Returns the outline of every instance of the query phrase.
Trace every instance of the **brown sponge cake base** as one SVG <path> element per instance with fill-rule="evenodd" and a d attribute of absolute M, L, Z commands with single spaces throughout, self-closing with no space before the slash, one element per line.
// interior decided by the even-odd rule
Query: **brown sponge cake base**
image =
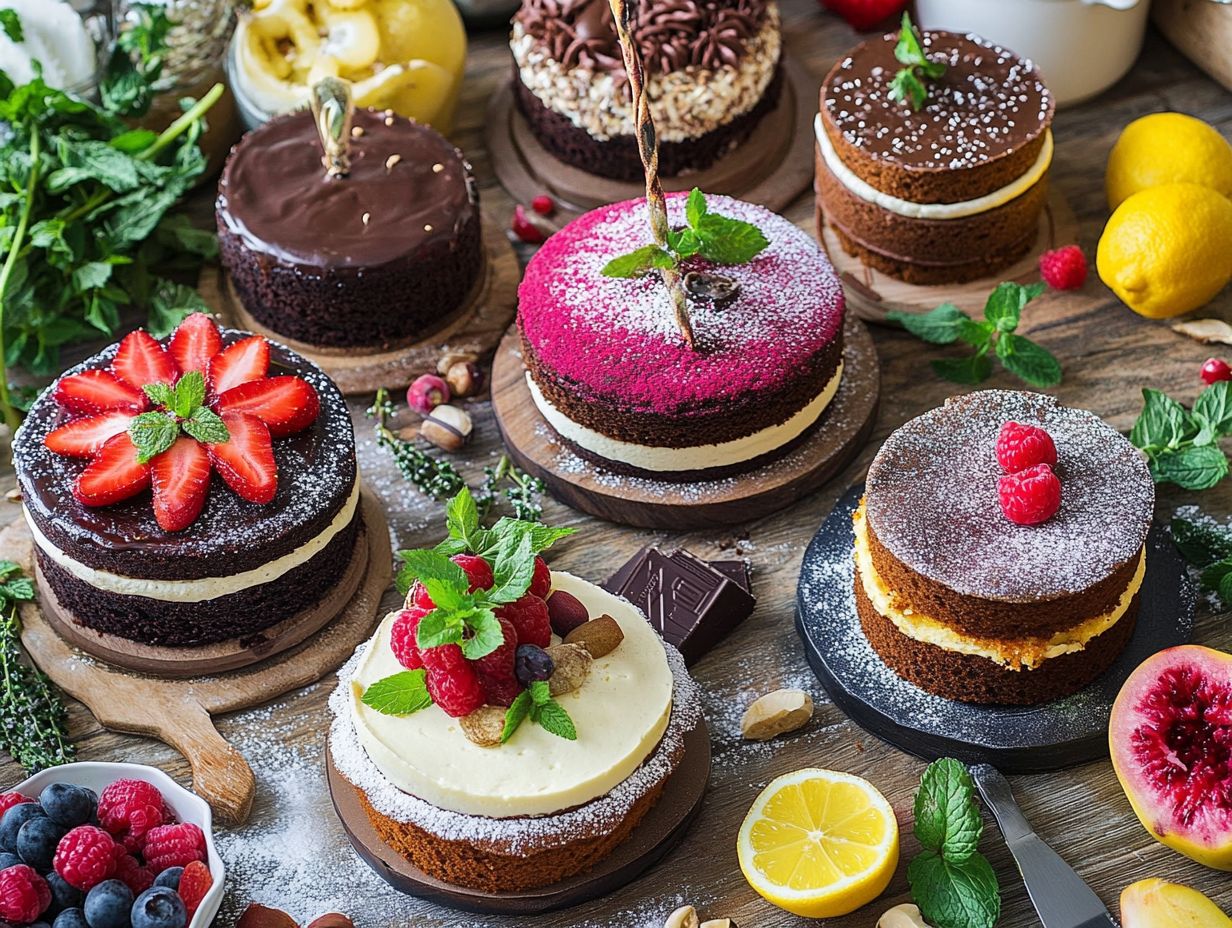
<path fill-rule="evenodd" d="M 1046 660 L 1035 670 L 1010 670 L 983 656 L 948 651 L 906 636 L 887 618 L 877 611 L 864 592 L 861 575 L 857 569 L 854 581 L 855 603 L 863 631 L 873 649 L 897 675 L 925 691 L 947 699 L 973 703 L 1013 705 L 1034 705 L 1061 699 L 1082 689 L 1107 670 L 1128 643 L 1135 627 L 1140 597 L 1135 596 L 1124 616 L 1110 629 L 1088 642 L 1085 649 Z"/>

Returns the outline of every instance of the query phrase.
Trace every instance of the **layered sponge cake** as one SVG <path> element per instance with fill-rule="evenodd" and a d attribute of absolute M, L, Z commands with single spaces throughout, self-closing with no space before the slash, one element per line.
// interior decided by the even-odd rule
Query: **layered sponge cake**
<path fill-rule="evenodd" d="M 869 469 L 865 496 L 855 515 L 855 599 L 863 630 L 880 657 L 901 677 L 938 696 L 975 703 L 1036 704 L 1078 691 L 1107 669 L 1128 642 L 1136 621 L 1154 499 L 1154 485 L 1143 459 L 1125 438 L 1090 412 L 1064 407 L 1048 396 L 1011 391 L 982 391 L 955 398 L 904 425 L 887 439 Z M 1004 498 L 1005 467 L 998 461 L 998 439 L 1007 422 L 1047 433 L 1055 450 L 1055 465 L 1041 465 L 1060 488 L 1059 508 L 1034 524 L 1021 524 L 1022 512 L 1002 508 L 1023 502 Z"/>
<path fill-rule="evenodd" d="M 823 83 L 817 121 L 816 179 L 818 219 L 831 227 L 845 251 L 874 269 L 913 284 L 934 284 L 968 281 L 996 273 L 1021 258 L 1036 240 L 1053 150 L 1050 128 L 1056 103 L 1035 66 L 1010 51 L 973 36 L 941 31 L 923 31 L 919 41 L 927 60 L 945 65 L 944 74 L 926 81 L 927 96 L 920 109 L 891 96 L 891 85 L 902 66 L 895 56 L 898 32 L 870 39 L 835 64 Z"/>

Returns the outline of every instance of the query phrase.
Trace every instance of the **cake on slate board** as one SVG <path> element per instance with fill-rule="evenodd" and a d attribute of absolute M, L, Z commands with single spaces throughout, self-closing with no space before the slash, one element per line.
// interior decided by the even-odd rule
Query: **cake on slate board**
<path fill-rule="evenodd" d="M 14 440 L 13 458 L 40 574 L 72 621 L 97 632 L 151 645 L 198 646 L 256 634 L 319 603 L 338 582 L 350 563 L 362 521 L 352 422 L 340 392 L 315 365 L 263 337 L 217 327 L 207 316 L 194 314 L 161 343 L 140 329 L 64 374 L 35 403 Z"/>
<path fill-rule="evenodd" d="M 232 151 L 220 182 L 216 210 L 222 263 L 245 310 L 258 325 L 299 345 L 358 354 L 406 346 L 439 331 L 462 311 L 482 278 L 484 261 L 478 198 L 470 167 L 461 152 L 431 128 L 386 112 L 355 110 L 345 174 L 329 175 L 322 163 L 322 145 L 312 113 L 305 110 L 274 119 L 246 135 Z"/>
<path fill-rule="evenodd" d="M 1040 213 L 1046 203 L 1053 147 L 1050 129 L 1055 103 L 1036 68 L 1010 51 L 973 36 L 941 31 L 913 32 L 908 21 L 903 31 L 868 40 L 836 63 L 822 84 L 817 130 L 817 207 L 847 252 L 878 271 L 917 285 L 963 282 L 994 274 L 1021 259 L 1037 238 Z M 895 52 L 910 30 L 926 60 L 940 75 L 920 78 L 925 96 L 920 100 L 892 92 L 903 65 Z"/>
<path fill-rule="evenodd" d="M 870 466 L 864 499 L 855 514 L 855 602 L 865 634 L 881 658 L 903 678 L 938 696 L 975 703 L 1034 704 L 1061 698 L 1082 688 L 1109 667 L 1129 640 L 1136 622 L 1155 488 L 1145 463 L 1125 438 L 1090 412 L 1062 406 L 1049 396 L 992 389 L 955 397 L 892 432 Z"/>
<path fill-rule="evenodd" d="M 750 137 L 763 117 L 776 106 L 782 86 L 780 16 L 774 0 L 683 0 L 645 0 L 636 13 L 632 31 L 647 67 L 650 103 L 658 130 L 660 171 L 665 177 L 703 170 Z M 635 133 L 635 117 L 618 40 L 608 0 L 526 0 L 514 17 L 510 44 L 514 61 L 513 87 L 516 103 L 537 140 L 555 157 L 592 174 L 630 182 L 643 177 Z"/>

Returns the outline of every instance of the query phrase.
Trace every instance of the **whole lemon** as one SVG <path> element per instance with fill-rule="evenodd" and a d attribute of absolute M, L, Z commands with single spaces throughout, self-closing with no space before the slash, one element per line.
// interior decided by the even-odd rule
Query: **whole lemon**
<path fill-rule="evenodd" d="M 1129 196 L 1112 214 L 1099 241 L 1096 259 L 1099 276 L 1132 310 L 1148 318 L 1168 318 L 1188 312 L 1210 301 L 1232 278 L 1232 201 L 1208 187 L 1187 183 L 1154 186 Z"/>
<path fill-rule="evenodd" d="M 1106 171 L 1106 193 L 1110 209 L 1114 210 L 1127 198 L 1140 190 L 1165 184 L 1192 183 L 1212 188 L 1226 197 L 1232 197 L 1232 145 L 1214 128 L 1201 120 L 1181 113 L 1165 112 L 1143 116 L 1125 127 L 1110 153 Z"/>

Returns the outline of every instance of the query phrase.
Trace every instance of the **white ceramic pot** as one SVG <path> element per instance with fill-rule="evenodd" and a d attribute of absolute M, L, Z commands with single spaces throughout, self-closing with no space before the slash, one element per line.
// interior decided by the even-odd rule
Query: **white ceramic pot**
<path fill-rule="evenodd" d="M 923 28 L 975 33 L 1035 62 L 1059 104 L 1072 103 L 1094 96 L 1111 86 L 1131 68 L 1141 49 L 1151 0 L 917 0 L 917 21 Z"/>

